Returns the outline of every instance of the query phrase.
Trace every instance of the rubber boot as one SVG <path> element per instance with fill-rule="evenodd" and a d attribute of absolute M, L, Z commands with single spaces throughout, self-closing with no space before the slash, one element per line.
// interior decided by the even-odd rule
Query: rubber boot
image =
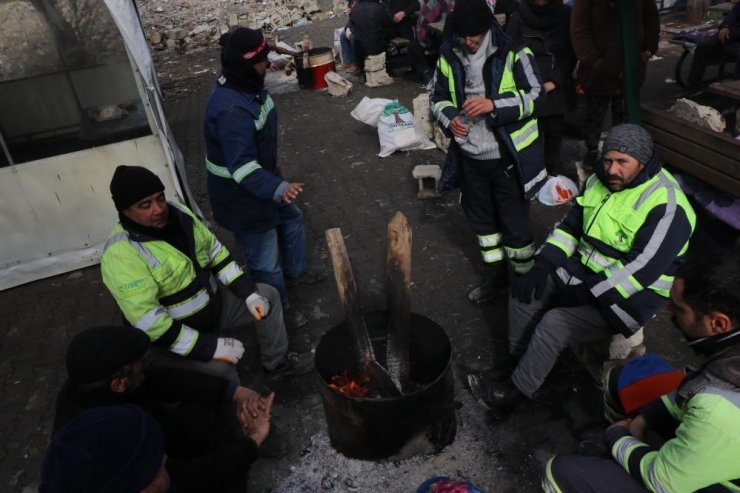
<path fill-rule="evenodd" d="M 501 260 L 501 265 L 491 272 L 485 274 L 482 283 L 469 292 L 468 296 L 468 300 L 479 305 L 490 303 L 496 300 L 508 296 L 510 285 L 508 273 L 508 268 L 505 262 Z"/>

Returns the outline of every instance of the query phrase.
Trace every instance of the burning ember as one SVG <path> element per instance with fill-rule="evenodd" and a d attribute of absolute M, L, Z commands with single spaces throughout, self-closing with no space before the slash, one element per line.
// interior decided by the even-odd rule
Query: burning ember
<path fill-rule="evenodd" d="M 360 372 L 349 374 L 347 370 L 345 370 L 340 374 L 332 376 L 331 380 L 328 386 L 333 389 L 347 396 L 358 398 L 365 398 L 370 397 L 370 389 L 369 385 L 370 378 L 368 374 L 364 372 Z"/>

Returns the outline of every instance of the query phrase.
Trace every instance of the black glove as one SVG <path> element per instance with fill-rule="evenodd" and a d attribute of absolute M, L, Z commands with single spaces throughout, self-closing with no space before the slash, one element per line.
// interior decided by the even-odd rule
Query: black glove
<path fill-rule="evenodd" d="M 589 303 L 591 298 L 589 287 L 585 282 L 577 285 L 565 285 L 556 291 L 553 295 L 552 300 L 553 304 L 559 307 L 574 307 L 583 305 Z"/>
<path fill-rule="evenodd" d="M 528 273 L 516 280 L 512 287 L 511 292 L 512 297 L 516 298 L 520 302 L 526 304 L 530 304 L 532 300 L 532 293 L 534 290 L 534 298 L 539 301 L 544 293 L 550 273 L 550 271 L 544 267 L 535 265 Z"/>

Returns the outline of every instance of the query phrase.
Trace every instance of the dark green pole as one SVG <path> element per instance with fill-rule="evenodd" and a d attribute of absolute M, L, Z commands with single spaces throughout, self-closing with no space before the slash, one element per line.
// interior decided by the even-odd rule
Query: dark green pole
<path fill-rule="evenodd" d="M 621 25 L 622 41 L 623 65 L 624 69 L 623 73 L 624 89 L 626 101 L 626 106 L 629 122 L 639 124 L 640 122 L 640 99 L 639 92 L 640 88 L 639 73 L 640 53 L 637 46 L 637 34 L 636 30 L 638 14 L 636 10 L 635 0 L 619 0 L 619 9 L 620 13 L 619 20 Z M 643 0 L 646 1 L 655 1 L 653 0 Z"/>

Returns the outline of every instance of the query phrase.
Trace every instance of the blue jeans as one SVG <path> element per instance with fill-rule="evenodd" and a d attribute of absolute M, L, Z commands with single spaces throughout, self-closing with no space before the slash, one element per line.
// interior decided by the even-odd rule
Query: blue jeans
<path fill-rule="evenodd" d="M 346 28 L 340 33 L 340 39 L 342 55 L 342 62 L 346 64 L 354 64 L 354 38 L 351 40 L 346 38 Z"/>
<path fill-rule="evenodd" d="M 275 228 L 259 233 L 249 233 L 235 234 L 235 238 L 239 246 L 244 252 L 250 276 L 257 283 L 267 284 L 274 287 L 279 292 L 283 309 L 290 307 L 286 291 L 285 278 L 294 278 L 299 277 L 308 271 L 308 264 L 306 258 L 306 239 L 301 210 L 294 204 L 283 204 L 279 208 L 280 223 Z"/>

